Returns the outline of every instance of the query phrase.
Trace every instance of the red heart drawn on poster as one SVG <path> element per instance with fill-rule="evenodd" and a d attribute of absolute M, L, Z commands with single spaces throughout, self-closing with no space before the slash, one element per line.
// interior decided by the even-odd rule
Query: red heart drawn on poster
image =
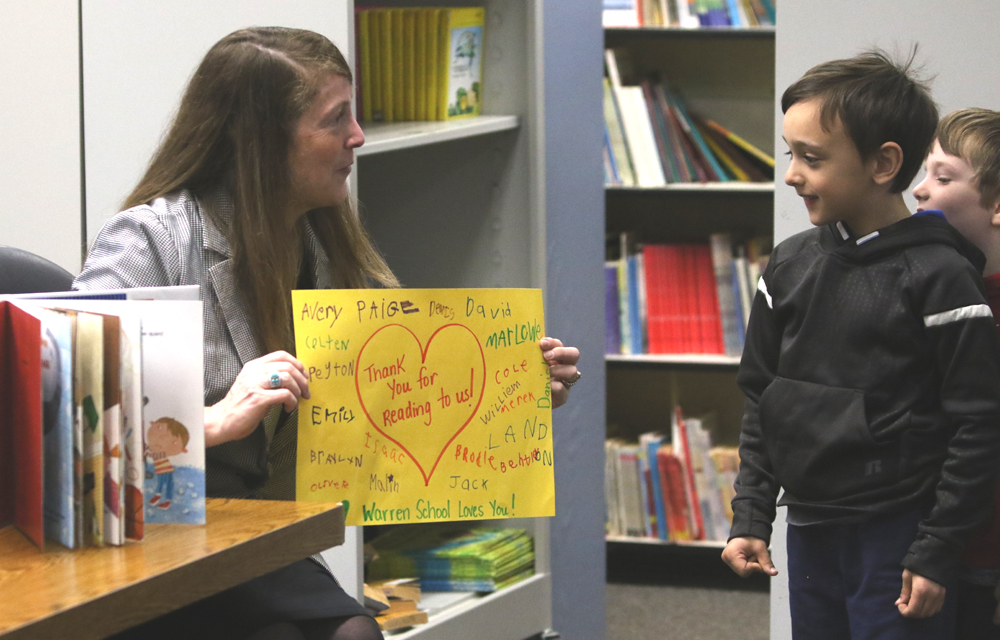
<path fill-rule="evenodd" d="M 376 430 L 403 450 L 419 469 L 427 486 L 444 452 L 475 416 L 482 401 L 485 388 L 485 356 L 479 339 L 467 326 L 450 323 L 437 329 L 423 346 L 412 330 L 400 324 L 391 324 L 381 328 L 371 335 L 360 350 L 355 368 L 355 384 L 361 407 L 369 421 Z M 456 366 L 455 361 L 472 363 L 468 366 Z"/>

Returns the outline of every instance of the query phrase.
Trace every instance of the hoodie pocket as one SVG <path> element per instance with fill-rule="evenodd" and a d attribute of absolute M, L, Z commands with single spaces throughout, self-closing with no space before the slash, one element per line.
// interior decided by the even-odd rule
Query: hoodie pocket
<path fill-rule="evenodd" d="M 814 502 L 834 501 L 884 487 L 897 481 L 898 454 L 893 446 L 879 444 L 872 438 L 865 410 L 864 393 L 859 390 L 822 385 L 778 377 L 762 394 L 759 407 L 761 424 L 765 441 L 777 479 L 787 492 L 799 500 Z"/>

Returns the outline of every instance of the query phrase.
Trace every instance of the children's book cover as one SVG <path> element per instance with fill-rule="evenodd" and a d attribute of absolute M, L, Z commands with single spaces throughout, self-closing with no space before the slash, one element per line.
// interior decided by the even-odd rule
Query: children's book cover
<path fill-rule="evenodd" d="M 357 59 L 356 63 L 357 75 L 356 99 L 360 106 L 360 119 L 365 122 L 372 122 L 374 118 L 374 85 L 372 81 L 372 63 L 371 40 L 369 33 L 369 23 L 370 13 L 355 6 L 356 16 Z"/>
<path fill-rule="evenodd" d="M 168 523 L 205 524 L 205 510 L 204 392 L 202 307 L 200 302 L 148 302 L 142 317 L 143 381 L 146 403 L 144 409 L 146 460 L 144 492 L 145 506 L 144 520 L 145 524 Z"/>
<path fill-rule="evenodd" d="M 83 438 L 83 537 L 85 546 L 103 546 L 103 383 L 103 319 L 99 314 L 77 313 L 77 348 L 74 374 L 75 378 L 74 388 Z"/>
<path fill-rule="evenodd" d="M 391 43 L 391 56 L 386 57 L 391 61 L 392 73 L 391 77 L 392 87 L 393 111 L 396 122 L 406 120 L 405 57 L 405 52 L 403 18 L 404 9 L 387 9 L 385 11 L 388 17 Z"/>
<path fill-rule="evenodd" d="M 444 107 L 445 119 L 473 116 L 480 114 L 482 98 L 482 68 L 484 37 L 485 11 L 482 7 L 449 9 L 442 11 L 440 43 L 442 64 L 439 86 L 443 93 L 438 97 Z"/>
<path fill-rule="evenodd" d="M 417 120 L 416 63 L 417 59 L 416 48 L 416 35 L 415 31 L 417 10 L 405 8 L 402 12 L 402 39 L 403 61 L 404 115 L 406 120 L 411 121 Z"/>
<path fill-rule="evenodd" d="M 423 9 L 416 9 L 414 17 L 414 57 L 415 119 L 419 121 L 425 121 L 429 119 L 427 113 L 427 80 L 426 76 L 427 66 L 427 20 L 428 12 Z"/>
<path fill-rule="evenodd" d="M 40 548 L 44 545 L 42 405 L 42 331 L 39 319 L 8 302 L 0 301 L 0 406 L 5 407 L 0 413 L 0 527 L 13 523 L 33 542 Z"/>
<path fill-rule="evenodd" d="M 401 114 L 397 113 L 395 107 L 396 100 L 395 81 L 392 23 L 389 9 L 378 9 L 373 11 L 375 21 L 370 29 L 373 34 L 377 31 L 377 40 L 380 77 L 382 113 L 384 122 L 393 122 L 401 118 Z"/>
<path fill-rule="evenodd" d="M 122 439 L 124 447 L 121 503 L 123 507 L 124 532 L 127 539 L 141 540 L 143 536 L 144 511 L 143 490 L 145 470 L 144 460 L 143 399 L 141 334 L 141 320 L 137 314 L 122 314 L 121 319 L 122 332 L 121 351 L 122 409 Z"/>
<path fill-rule="evenodd" d="M 72 321 L 68 316 L 45 310 L 38 310 L 42 323 L 42 382 L 45 491 L 44 495 L 45 537 L 58 542 L 68 548 L 74 548 L 74 492 L 73 475 L 74 467 L 73 444 L 73 374 Z"/>
<path fill-rule="evenodd" d="M 174 300 L 58 300 L 44 303 L 77 310 L 79 319 L 87 315 L 84 310 L 124 316 L 137 316 L 141 326 L 141 373 L 143 434 L 144 440 L 142 470 L 144 506 L 141 525 L 166 523 L 205 524 L 205 505 L 204 388 L 202 304 L 199 300 Z M 137 410 L 133 407 L 128 411 L 136 421 Z M 133 433 L 131 446 L 135 448 L 138 435 Z M 150 291 L 150 298 L 158 294 Z"/>
<path fill-rule="evenodd" d="M 121 322 L 117 315 L 102 314 L 104 328 L 103 345 L 103 472 L 102 480 L 103 488 L 103 505 L 102 512 L 105 544 L 116 545 L 124 544 L 124 530 L 121 516 L 122 458 L 121 369 Z"/>
<path fill-rule="evenodd" d="M 420 11 L 424 15 L 425 41 L 425 71 L 424 76 L 426 85 L 425 94 L 427 120 L 444 120 L 444 112 L 439 113 L 439 97 L 441 93 L 438 88 L 439 62 L 439 26 L 443 10 L 436 8 L 428 8 Z"/>

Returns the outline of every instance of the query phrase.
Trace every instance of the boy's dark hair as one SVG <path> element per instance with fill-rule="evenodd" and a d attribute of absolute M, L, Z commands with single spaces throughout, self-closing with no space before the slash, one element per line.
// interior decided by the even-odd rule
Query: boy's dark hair
<path fill-rule="evenodd" d="M 975 173 L 982 206 L 986 208 L 992 208 L 1000 197 L 1000 112 L 977 108 L 970 108 L 947 114 L 938 124 L 936 137 L 945 153 L 962 159 L 969 164 Z"/>
<path fill-rule="evenodd" d="M 916 53 L 915 46 L 908 60 L 902 64 L 892 61 L 887 54 L 878 49 L 864 52 L 853 58 L 830 61 L 815 66 L 784 91 L 781 102 L 783 114 L 795 103 L 817 98 L 823 101 L 820 113 L 822 128 L 828 132 L 838 117 L 863 159 L 868 160 L 885 142 L 895 142 L 902 148 L 904 162 L 889 188 L 892 193 L 900 193 L 908 187 L 919 170 L 934 137 L 939 113 L 925 83 L 915 78 L 911 69 Z"/>

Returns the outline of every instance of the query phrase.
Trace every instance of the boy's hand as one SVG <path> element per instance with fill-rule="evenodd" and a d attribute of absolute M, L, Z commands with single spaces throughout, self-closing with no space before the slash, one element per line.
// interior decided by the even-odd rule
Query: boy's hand
<path fill-rule="evenodd" d="M 915 618 L 923 618 L 931 616 L 940 611 L 944 602 L 946 589 L 941 585 L 929 579 L 914 573 L 908 570 L 904 570 L 902 576 L 902 588 L 900 596 L 895 603 L 900 612 L 904 617 Z"/>
<path fill-rule="evenodd" d="M 751 537 L 738 537 L 731 540 L 727 545 L 722 554 L 722 558 L 730 568 L 740 576 L 745 578 L 756 572 L 761 572 L 771 576 L 776 576 L 778 572 L 772 563 L 767 549 L 767 545 L 762 539 Z"/>

